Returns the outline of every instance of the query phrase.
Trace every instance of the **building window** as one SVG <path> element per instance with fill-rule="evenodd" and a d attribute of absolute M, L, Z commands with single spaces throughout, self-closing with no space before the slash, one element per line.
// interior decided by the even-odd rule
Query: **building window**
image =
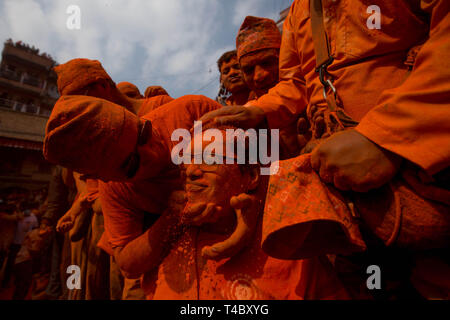
<path fill-rule="evenodd" d="M 40 115 L 46 116 L 50 116 L 51 112 L 52 111 L 44 107 L 41 107 L 40 110 Z"/>

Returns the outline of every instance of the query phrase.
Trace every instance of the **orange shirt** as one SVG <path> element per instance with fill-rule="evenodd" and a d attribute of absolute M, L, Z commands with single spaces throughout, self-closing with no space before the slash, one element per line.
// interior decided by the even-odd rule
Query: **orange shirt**
<path fill-rule="evenodd" d="M 334 85 L 348 115 L 360 122 L 356 129 L 375 143 L 407 159 L 433 174 L 447 167 L 450 162 L 450 148 L 446 147 L 450 140 L 450 87 L 449 83 L 450 75 L 450 18 L 449 14 L 450 2 L 446 0 L 426 1 L 393 1 L 373 0 L 370 4 L 357 0 L 340 1 L 322 0 L 324 15 L 324 25 L 329 40 L 331 54 L 335 59 L 328 69 L 334 80 Z M 322 93 L 322 86 L 315 71 L 315 59 L 310 20 L 308 0 L 295 0 L 283 25 L 283 36 L 280 54 L 280 83 L 252 104 L 265 110 L 270 127 L 280 128 L 296 120 L 298 115 L 310 105 L 326 106 Z M 367 13 L 368 5 L 377 5 L 380 9 L 381 29 L 368 29 L 367 20 L 372 13 Z M 425 42 L 418 54 L 412 71 L 409 76 L 405 62 L 409 48 Z"/>
<path fill-rule="evenodd" d="M 256 234 L 252 239 L 248 246 L 235 256 L 217 261 L 204 259 L 201 255 L 201 249 L 206 245 L 210 245 L 224 240 L 225 236 L 211 233 L 194 228 L 186 231 L 160 265 L 153 271 L 143 275 L 142 287 L 148 299 L 163 300 L 169 299 L 174 300 L 268 300 L 275 299 L 279 300 L 310 299 L 348 299 L 349 296 L 331 268 L 329 262 L 317 258 L 304 260 L 281 260 L 270 257 L 260 249 L 261 233 L 261 223 Z"/>

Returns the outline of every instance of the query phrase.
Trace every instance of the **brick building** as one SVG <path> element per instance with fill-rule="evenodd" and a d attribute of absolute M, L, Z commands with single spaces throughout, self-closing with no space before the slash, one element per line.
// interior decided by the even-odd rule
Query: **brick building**
<path fill-rule="evenodd" d="M 14 43 L 10 38 L 4 45 L 0 67 L 0 190 L 10 187 L 17 186 L 31 190 L 40 188 L 46 185 L 50 179 L 51 165 L 44 160 L 42 153 L 42 147 L 44 136 L 45 126 L 52 108 L 58 97 L 56 81 L 56 75 L 52 69 L 56 63 L 47 53 L 39 54 L 39 50 L 19 42 Z"/>

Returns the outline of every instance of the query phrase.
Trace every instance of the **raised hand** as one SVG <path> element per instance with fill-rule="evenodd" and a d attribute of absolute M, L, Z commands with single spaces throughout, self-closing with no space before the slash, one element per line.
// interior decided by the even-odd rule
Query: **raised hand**
<path fill-rule="evenodd" d="M 265 115 L 263 110 L 261 108 L 253 106 L 243 107 L 245 106 L 226 106 L 221 108 L 207 113 L 202 116 L 198 121 L 202 121 L 202 125 L 205 126 L 213 121 L 217 125 L 231 125 L 236 127 L 245 129 L 250 128 L 255 128 L 264 123 L 265 119 Z"/>
<path fill-rule="evenodd" d="M 223 241 L 210 246 L 205 246 L 202 250 L 202 256 L 208 259 L 218 260 L 232 256 L 236 254 L 246 246 L 253 235 L 256 228 L 259 214 L 256 197 L 254 196 L 243 193 L 230 199 L 230 203 L 236 214 L 237 220 L 235 229 L 231 236 Z"/>
<path fill-rule="evenodd" d="M 56 228 L 57 232 L 64 233 L 65 233 L 69 231 L 73 228 L 74 222 L 70 213 L 68 212 L 59 219 L 57 223 Z"/>

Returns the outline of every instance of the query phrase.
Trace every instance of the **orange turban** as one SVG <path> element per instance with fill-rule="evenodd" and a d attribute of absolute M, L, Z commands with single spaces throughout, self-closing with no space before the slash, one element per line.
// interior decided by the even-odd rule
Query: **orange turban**
<path fill-rule="evenodd" d="M 60 95 L 66 95 L 71 94 L 101 79 L 112 81 L 111 77 L 106 72 L 99 61 L 86 59 L 74 59 L 53 68 L 57 75 L 57 84 Z"/>
<path fill-rule="evenodd" d="M 56 103 L 47 124 L 46 128 L 43 151 L 45 158 L 52 163 L 56 163 L 83 174 L 93 175 L 102 179 L 106 177 L 114 177 L 110 180 L 123 180 L 128 178 L 124 165 L 133 153 L 137 145 L 141 124 L 138 117 L 120 106 L 106 100 L 85 96 L 70 95 L 61 97 Z"/>
<path fill-rule="evenodd" d="M 159 86 L 149 86 L 145 91 L 144 97 L 147 98 L 148 98 L 161 95 L 169 95 L 165 89 L 163 87 Z"/>
<path fill-rule="evenodd" d="M 241 26 L 236 39 L 236 44 L 238 60 L 245 54 L 263 49 L 268 49 L 272 48 L 279 49 L 281 45 L 281 34 L 275 22 L 270 19 L 251 16 L 247 16 Z"/>
<path fill-rule="evenodd" d="M 117 87 L 119 91 L 128 97 L 136 99 L 140 99 L 143 98 L 143 97 L 140 92 L 136 85 L 133 84 L 129 82 L 121 82 L 117 84 Z"/>

